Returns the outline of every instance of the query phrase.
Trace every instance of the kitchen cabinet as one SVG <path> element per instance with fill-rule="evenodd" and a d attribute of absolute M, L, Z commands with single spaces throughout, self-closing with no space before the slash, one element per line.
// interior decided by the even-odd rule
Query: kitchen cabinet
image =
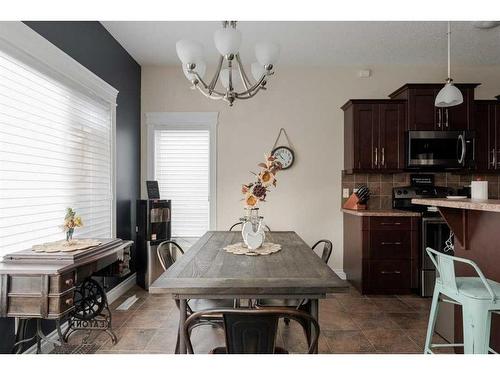
<path fill-rule="evenodd" d="M 420 221 L 420 217 L 416 216 L 370 216 L 369 212 L 364 215 L 358 215 L 344 212 L 344 271 L 352 285 L 363 294 L 407 294 L 418 288 L 418 256 Z"/>
<path fill-rule="evenodd" d="M 474 104 L 475 142 L 475 160 L 476 170 L 481 171 L 500 171 L 500 102 L 495 100 L 476 100 Z"/>
<path fill-rule="evenodd" d="M 344 112 L 344 169 L 350 171 L 361 171 L 394 172 L 404 168 L 404 135 L 406 119 L 405 101 L 391 100 L 361 100 L 349 100 L 342 108 Z"/>
<path fill-rule="evenodd" d="M 474 119 L 473 109 L 474 101 L 474 89 L 480 84 L 472 83 L 470 84 L 455 84 L 461 91 L 464 99 L 463 103 L 457 106 L 445 108 L 439 108 L 434 105 L 436 96 L 443 87 L 444 84 L 406 84 L 388 96 L 393 99 L 406 100 L 407 118 L 407 130 L 427 131 L 442 130 L 458 130 L 473 129 Z"/>

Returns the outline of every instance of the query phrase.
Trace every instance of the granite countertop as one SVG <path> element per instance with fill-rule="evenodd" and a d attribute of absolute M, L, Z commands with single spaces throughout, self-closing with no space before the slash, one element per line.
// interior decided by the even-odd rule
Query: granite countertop
<path fill-rule="evenodd" d="M 494 212 L 500 212 L 500 200 L 495 200 L 491 199 L 485 200 L 476 200 L 466 199 L 452 200 L 444 198 L 431 198 L 427 199 L 415 198 L 411 202 L 415 204 L 451 208 L 470 210 L 474 210 Z"/>
<path fill-rule="evenodd" d="M 389 209 L 370 210 L 372 209 L 360 210 L 342 209 L 343 212 L 349 214 L 357 216 L 376 216 L 385 217 L 389 216 L 396 217 L 418 217 L 422 215 L 417 212 L 405 211 L 401 210 Z"/>

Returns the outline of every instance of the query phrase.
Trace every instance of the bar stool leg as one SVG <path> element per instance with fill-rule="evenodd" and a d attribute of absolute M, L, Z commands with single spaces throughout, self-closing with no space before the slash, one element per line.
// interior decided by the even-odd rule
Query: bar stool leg
<path fill-rule="evenodd" d="M 436 285 L 434 290 L 429 317 L 429 319 L 424 350 L 424 354 L 432 353 L 431 347 L 433 334 L 434 333 L 435 325 L 439 308 L 439 301 L 440 291 L 437 285 Z"/>
<path fill-rule="evenodd" d="M 463 307 L 463 321 L 464 343 L 464 354 L 488 354 L 490 337 L 491 319 L 491 311 L 489 311 L 484 307 L 480 303 Z"/>

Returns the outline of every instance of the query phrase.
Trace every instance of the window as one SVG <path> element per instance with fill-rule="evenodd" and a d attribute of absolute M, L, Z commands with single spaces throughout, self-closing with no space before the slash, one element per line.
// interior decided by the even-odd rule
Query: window
<path fill-rule="evenodd" d="M 172 237 L 200 237 L 208 230 L 215 227 L 215 196 L 210 193 L 215 192 L 215 134 L 216 114 L 208 114 L 204 119 L 203 114 L 198 113 L 188 114 L 157 113 L 147 115 L 150 143 L 149 178 L 159 181 L 160 198 L 172 200 Z"/>
<path fill-rule="evenodd" d="M 64 239 L 61 227 L 67 206 L 74 208 L 83 219 L 84 227 L 75 230 L 75 237 L 108 238 L 113 236 L 113 218 L 114 214 L 113 191 L 114 150 L 113 141 L 114 105 L 77 88 L 40 65 L 4 44 L 0 43 L 0 258 L 5 254 L 28 248 L 35 244 Z"/>

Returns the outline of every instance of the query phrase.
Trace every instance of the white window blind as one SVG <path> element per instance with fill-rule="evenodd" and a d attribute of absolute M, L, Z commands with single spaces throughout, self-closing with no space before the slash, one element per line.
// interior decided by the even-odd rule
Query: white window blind
<path fill-rule="evenodd" d="M 162 199 L 172 199 L 172 237 L 198 237 L 202 235 L 209 229 L 210 221 L 210 204 L 209 200 L 210 188 L 210 130 L 198 130 L 188 129 L 184 130 L 174 129 L 155 130 L 154 136 L 155 150 L 154 170 L 155 178 L 159 182 L 160 195 Z"/>
<path fill-rule="evenodd" d="M 85 94 L 34 67 L 0 49 L 0 258 L 7 253 L 28 248 L 33 244 L 64 239 L 61 227 L 67 207 L 73 207 L 83 220 L 84 227 L 75 229 L 75 237 L 103 238 L 112 236 L 113 176 L 113 114 L 110 104 Z"/>

